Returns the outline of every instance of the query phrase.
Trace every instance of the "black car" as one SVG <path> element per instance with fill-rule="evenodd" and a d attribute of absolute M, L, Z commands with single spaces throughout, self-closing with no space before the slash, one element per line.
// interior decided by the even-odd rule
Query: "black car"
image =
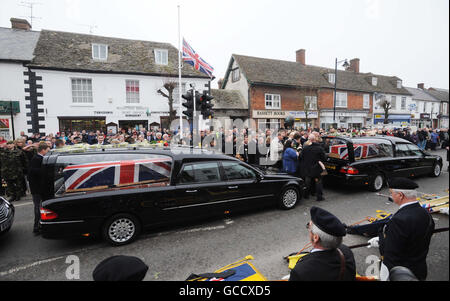
<path fill-rule="evenodd" d="M 416 145 L 406 140 L 400 138 L 389 136 L 360 137 L 356 138 L 333 137 L 328 136 L 323 138 L 323 145 L 327 155 L 327 162 L 323 162 L 328 172 L 327 178 L 331 178 L 345 184 L 366 186 L 373 191 L 380 191 L 389 177 L 412 177 L 424 175 L 429 175 L 437 178 L 441 172 L 443 161 L 440 156 L 432 155 L 427 152 L 422 150 Z"/>
<path fill-rule="evenodd" d="M 4 234 L 9 231 L 12 226 L 14 218 L 15 210 L 14 206 L 2 197 L 0 197 L 0 236 Z"/>
<path fill-rule="evenodd" d="M 44 238 L 61 238 L 73 236 L 88 236 L 101 235 L 113 245 L 122 245 L 131 242 L 144 229 L 166 224 L 215 216 L 222 216 L 227 213 L 276 204 L 283 209 L 293 209 L 301 198 L 303 183 L 302 179 L 283 174 L 266 174 L 258 169 L 229 156 L 198 149 L 108 149 L 78 153 L 59 153 L 53 152 L 44 157 L 43 164 L 46 175 L 46 193 L 41 210 L 41 233 Z"/>

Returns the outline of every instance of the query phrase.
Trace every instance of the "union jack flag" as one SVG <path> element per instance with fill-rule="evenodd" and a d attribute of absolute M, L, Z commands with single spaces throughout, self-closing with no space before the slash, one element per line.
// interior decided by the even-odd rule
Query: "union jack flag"
<path fill-rule="evenodd" d="M 104 186 L 110 187 L 128 185 L 135 183 L 149 182 L 163 180 L 169 177 L 171 169 L 171 158 L 153 158 L 148 159 L 91 163 L 79 165 L 70 165 L 63 170 L 66 192 L 69 192 L 81 189 L 86 189 Z"/>
<path fill-rule="evenodd" d="M 347 159 L 348 157 L 348 152 L 347 145 L 345 144 L 341 145 L 337 145 L 331 146 L 331 153 L 334 154 L 338 155 L 340 159 Z"/>
<path fill-rule="evenodd" d="M 202 59 L 185 40 L 183 37 L 183 45 L 182 54 L 183 60 L 194 67 L 195 69 L 200 71 L 206 74 L 210 77 L 211 77 L 212 79 L 213 75 L 214 68 Z"/>
<path fill-rule="evenodd" d="M 374 144 L 372 143 L 364 143 L 362 144 L 355 144 L 354 147 L 354 153 L 355 159 L 361 159 L 376 156 L 378 155 L 378 150 Z"/>

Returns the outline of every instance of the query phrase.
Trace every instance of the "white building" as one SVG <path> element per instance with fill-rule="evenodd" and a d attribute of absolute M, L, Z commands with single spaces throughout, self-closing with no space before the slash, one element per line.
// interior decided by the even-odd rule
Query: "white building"
<path fill-rule="evenodd" d="M 427 93 L 424 90 L 423 84 L 418 84 L 418 88 L 407 88 L 412 95 L 413 104 L 412 119 L 412 125 L 416 126 L 419 128 L 430 127 L 434 128 L 438 126 L 438 116 L 440 112 L 440 100 Z"/>
<path fill-rule="evenodd" d="M 26 131 L 27 126 L 26 107 L 30 102 L 26 100 L 25 83 L 26 77 L 23 73 L 27 71 L 25 64 L 29 63 L 33 57 L 33 51 L 38 40 L 39 36 L 39 32 L 31 31 L 31 25 L 25 20 L 11 18 L 12 28 L 4 28 L 0 27 L 0 135 L 8 140 L 14 137 L 18 137 L 21 131 Z M 13 118 L 11 118 L 11 102 L 13 106 Z"/>
<path fill-rule="evenodd" d="M 168 127 L 169 105 L 167 99 L 157 92 L 160 88 L 165 94 L 169 94 L 163 87 L 165 83 L 174 83 L 178 85 L 178 50 L 170 44 L 122 39 L 82 34 L 42 30 L 34 52 L 34 58 L 27 66 L 29 70 L 29 82 L 37 81 L 36 87 L 29 86 L 31 102 L 27 112 L 30 117 L 28 133 L 55 133 L 63 131 L 70 132 L 84 130 L 102 130 L 124 128 L 135 128 Z M 189 84 L 195 84 L 197 91 L 209 90 L 210 78 L 206 75 L 197 71 L 189 65 L 185 65 L 182 70 L 182 91 L 190 88 Z M 178 118 L 180 106 L 177 87 L 173 93 L 174 105 Z"/>

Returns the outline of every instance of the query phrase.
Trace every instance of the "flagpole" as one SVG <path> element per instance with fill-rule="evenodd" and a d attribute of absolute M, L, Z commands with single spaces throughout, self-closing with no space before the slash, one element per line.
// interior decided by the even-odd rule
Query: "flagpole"
<path fill-rule="evenodd" d="M 182 118 L 182 92 L 181 73 L 181 50 L 182 52 L 181 43 L 180 23 L 180 5 L 178 5 L 178 40 L 179 48 L 178 55 L 179 67 L 178 65 L 179 73 L 179 81 L 178 85 L 179 95 L 179 104 L 180 108 L 179 112 L 180 124 L 180 142 L 182 143 L 183 134 L 183 130 L 182 125 L 183 127 Z"/>

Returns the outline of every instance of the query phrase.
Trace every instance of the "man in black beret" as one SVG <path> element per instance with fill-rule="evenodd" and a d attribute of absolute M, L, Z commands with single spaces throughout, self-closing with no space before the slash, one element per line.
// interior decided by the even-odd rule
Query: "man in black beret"
<path fill-rule="evenodd" d="M 97 265 L 93 272 L 93 277 L 94 281 L 139 281 L 143 280 L 147 272 L 148 267 L 143 261 L 136 257 L 119 255 L 107 258 Z"/>
<path fill-rule="evenodd" d="M 435 227 L 433 219 L 426 209 L 422 208 L 417 200 L 417 193 L 415 189 L 418 188 L 418 184 L 407 178 L 393 178 L 388 181 L 391 197 L 388 199 L 399 206 L 399 209 L 386 224 L 379 236 L 369 240 L 370 246 L 379 248 L 382 259 L 383 265 L 389 270 L 396 266 L 402 266 L 410 269 L 419 280 L 425 280 L 427 275 L 427 270 L 426 257 L 428 253 L 431 237 Z"/>
<path fill-rule="evenodd" d="M 355 280 L 356 274 L 356 267 L 353 254 L 349 248 L 342 244 L 342 238 L 346 235 L 346 231 L 345 227 L 337 217 L 325 210 L 315 206 L 310 209 L 311 220 L 307 225 L 309 233 L 309 237 L 313 247 L 310 253 L 299 260 L 290 274 L 290 281 L 351 281 Z"/>

